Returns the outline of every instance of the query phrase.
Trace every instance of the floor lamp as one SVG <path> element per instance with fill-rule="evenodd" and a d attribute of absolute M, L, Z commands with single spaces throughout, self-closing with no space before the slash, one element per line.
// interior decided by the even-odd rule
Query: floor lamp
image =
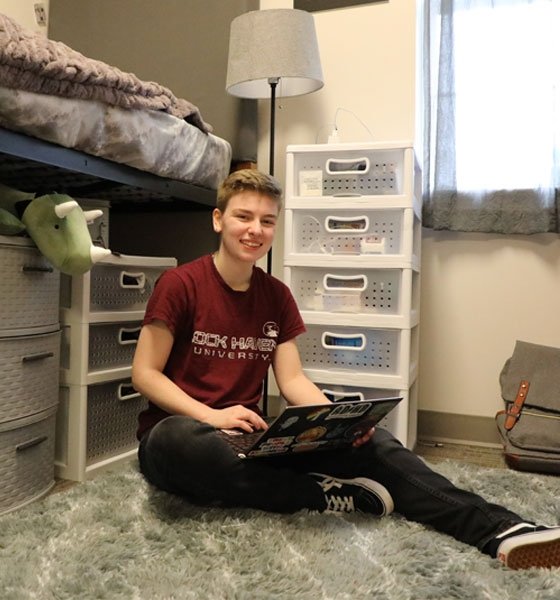
<path fill-rule="evenodd" d="M 305 11 L 294 9 L 272 9 L 247 12 L 235 18 L 231 23 L 226 88 L 227 92 L 234 96 L 250 99 L 270 99 L 269 166 L 269 173 L 274 176 L 275 116 L 275 98 L 303 95 L 316 91 L 324 85 L 313 15 Z M 267 409 L 267 380 L 264 381 L 263 406 L 266 415 Z M 267 273 L 272 271 L 272 250 L 267 255 Z"/>

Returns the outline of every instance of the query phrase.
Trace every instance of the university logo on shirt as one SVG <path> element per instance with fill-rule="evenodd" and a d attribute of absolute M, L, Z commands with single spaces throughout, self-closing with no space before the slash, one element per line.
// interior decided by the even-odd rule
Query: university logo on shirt
<path fill-rule="evenodd" d="M 197 330 L 193 334 L 192 341 L 194 354 L 201 356 L 231 360 L 262 360 L 269 361 L 272 353 L 276 347 L 279 334 L 279 327 L 277 323 L 270 321 L 263 325 L 263 333 L 265 337 L 243 336 L 231 336 Z"/>

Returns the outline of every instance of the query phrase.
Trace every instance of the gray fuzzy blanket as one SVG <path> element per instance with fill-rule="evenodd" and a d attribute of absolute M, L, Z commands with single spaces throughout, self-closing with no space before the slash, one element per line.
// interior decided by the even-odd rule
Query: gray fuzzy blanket
<path fill-rule="evenodd" d="M 142 81 L 134 74 L 124 72 L 103 62 L 88 58 L 60 42 L 50 40 L 40 34 L 24 28 L 5 15 L 0 14 L 0 82 L 6 87 L 49 95 L 101 101 L 110 105 L 128 109 L 146 109 L 166 112 L 174 116 L 185 120 L 207 133 L 212 130 L 211 126 L 203 121 L 198 108 L 185 99 L 178 98 L 168 89 L 155 82 Z"/>

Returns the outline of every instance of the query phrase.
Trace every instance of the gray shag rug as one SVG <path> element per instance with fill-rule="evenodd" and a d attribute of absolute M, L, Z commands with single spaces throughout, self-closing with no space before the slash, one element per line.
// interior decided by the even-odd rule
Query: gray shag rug
<path fill-rule="evenodd" d="M 357 514 L 341 516 L 301 511 L 292 515 L 278 515 L 247 509 L 200 508 L 148 486 L 132 463 L 116 473 L 108 473 L 0 517 L 0 597 L 4 600 L 151 599 L 253 600 L 257 599 L 338 600 L 450 600 L 455 599 L 560 600 L 560 570 L 511 571 L 470 547 L 397 516 L 379 519 Z M 474 489 L 492 501 L 502 503 L 530 519 L 549 524 L 560 522 L 560 478 L 446 462 L 433 466 L 460 486 Z"/>

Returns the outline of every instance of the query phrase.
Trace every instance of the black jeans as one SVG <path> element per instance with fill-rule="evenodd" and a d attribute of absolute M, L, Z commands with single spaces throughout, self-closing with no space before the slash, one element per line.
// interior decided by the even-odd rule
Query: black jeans
<path fill-rule="evenodd" d="M 316 472 L 342 478 L 365 477 L 377 481 L 386 487 L 392 496 L 396 511 L 406 518 L 429 526 L 458 540 L 477 547 L 484 552 L 486 543 L 500 532 L 523 520 L 520 516 L 498 505 L 489 503 L 476 494 L 456 487 L 449 480 L 430 469 L 420 458 L 404 447 L 386 430 L 378 428 L 370 442 L 359 448 L 294 455 L 287 457 L 241 459 L 215 431 L 212 426 L 187 417 L 171 416 L 160 422 L 143 436 L 139 449 L 140 469 L 150 483 L 163 490 L 180 495 L 197 504 L 218 504 L 228 506 L 242 506 L 277 512 L 294 512 L 301 509 L 325 510 L 325 501 L 322 489 L 308 473 Z"/>

